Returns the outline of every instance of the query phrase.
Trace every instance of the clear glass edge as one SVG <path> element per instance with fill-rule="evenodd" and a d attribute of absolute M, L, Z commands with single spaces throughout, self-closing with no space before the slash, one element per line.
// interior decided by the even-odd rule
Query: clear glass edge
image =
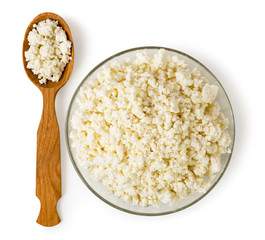
<path fill-rule="evenodd" d="M 151 46 L 144 46 L 142 47 L 131 48 L 117 53 L 113 55 L 101 62 L 92 69 L 84 78 L 78 86 L 74 93 L 72 97 L 67 111 L 65 127 L 65 135 L 67 148 L 70 159 L 74 168 L 82 181 L 91 192 L 104 202 L 109 205 L 121 211 L 136 215 L 147 216 L 160 216 L 175 213 L 179 211 L 183 210 L 191 206 L 199 201 L 205 197 L 216 185 L 220 180 L 224 174 L 230 162 L 232 155 L 234 147 L 236 130 L 235 127 L 235 119 L 233 110 L 232 105 L 228 96 L 225 90 L 220 82 L 214 74 L 204 65 L 201 62 L 187 54 L 175 49 L 165 47 Z M 142 213 L 136 212 L 123 208 L 111 203 L 96 192 L 86 181 L 80 172 L 73 157 L 70 146 L 68 130 L 70 113 L 73 102 L 80 89 L 88 77 L 97 69 L 103 65 L 107 62 L 123 54 L 134 51 L 141 50 L 145 49 L 163 49 L 183 55 L 191 59 L 200 65 L 208 71 L 216 80 L 220 85 L 225 94 L 231 109 L 232 118 L 233 122 L 232 123 L 234 131 L 233 137 L 231 141 L 232 145 L 231 146 L 231 152 L 228 159 L 227 163 L 219 177 L 213 185 L 201 196 L 197 199 L 190 203 L 180 208 L 170 211 L 159 213 Z"/>

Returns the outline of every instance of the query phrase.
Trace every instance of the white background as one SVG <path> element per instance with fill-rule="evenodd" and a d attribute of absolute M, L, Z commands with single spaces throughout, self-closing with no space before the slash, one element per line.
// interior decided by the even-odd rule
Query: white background
<path fill-rule="evenodd" d="M 57 1 L 53 0 L 37 1 L 4 1 L 1 5 L 1 35 L 0 39 L 1 53 L 0 57 L 1 75 L 0 100 L 1 108 L 0 129 L 1 149 L 0 187 L 0 239 L 61 239 L 65 238 L 108 239 L 264 239 L 265 191 L 264 123 L 265 83 L 265 18 L 263 1 L 210 1 L 171 1 L 165 0 L 155 1 L 135 0 Z M 67 152 L 64 133 L 66 112 L 72 95 L 79 83 L 92 68 L 107 57 L 125 49 L 149 45 L 154 45 L 174 48 L 193 56 L 209 68 L 219 79 L 230 97 L 236 118 L 236 140 L 234 152 L 229 166 L 221 181 L 217 185 L 204 199 L 189 208 L 174 214 L 158 217 L 147 217 L 131 215 L 112 208 L 93 195 L 80 180 L 71 163 Z M 42 97 L 38 89 L 28 80 L 22 65 L 22 43 L 25 30 L 32 19 L 38 14 L 47 11 L 54 12 L 62 16 L 68 24 L 73 36 L 75 48 L 75 61 L 72 75 L 68 83 L 59 91 L 56 101 L 56 107 L 61 136 L 62 184 L 62 197 L 57 205 L 62 222 L 58 225 L 50 228 L 42 227 L 36 223 L 39 209 L 39 201 L 35 196 L 36 134 L 42 110 Z"/>

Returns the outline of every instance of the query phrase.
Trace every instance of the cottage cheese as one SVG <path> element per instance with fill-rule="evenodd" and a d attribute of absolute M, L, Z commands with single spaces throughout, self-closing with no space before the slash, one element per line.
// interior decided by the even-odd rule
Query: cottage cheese
<path fill-rule="evenodd" d="M 38 75 L 39 81 L 42 84 L 46 84 L 48 80 L 55 82 L 59 81 L 66 65 L 71 59 L 71 42 L 67 38 L 65 31 L 60 27 L 58 25 L 58 21 L 54 21 L 50 19 L 47 19 L 33 25 L 33 29 L 29 33 L 28 38 L 29 46 L 30 46 L 29 50 L 25 52 L 26 61 L 28 61 L 27 68 L 32 70 L 34 74 Z"/>
<path fill-rule="evenodd" d="M 228 121 L 220 111 L 220 105 L 214 101 L 218 92 L 218 87 L 209 83 L 198 70 L 188 68 L 187 64 L 176 56 L 165 56 L 165 52 L 162 48 L 153 57 L 149 57 L 144 51 L 140 53 L 132 60 L 128 59 L 122 63 L 115 61 L 108 66 L 93 80 L 88 83 L 88 87 L 81 89 L 78 96 L 79 107 L 74 114 L 71 120 L 72 131 L 70 135 L 73 147 L 77 153 L 79 164 L 89 172 L 92 177 L 107 186 L 110 191 L 127 202 L 145 207 L 150 205 L 158 207 L 161 202 L 171 204 L 190 195 L 195 192 L 206 192 L 214 176 L 220 169 L 221 164 L 220 159 L 221 154 L 228 152 L 230 138 L 227 131 Z"/>

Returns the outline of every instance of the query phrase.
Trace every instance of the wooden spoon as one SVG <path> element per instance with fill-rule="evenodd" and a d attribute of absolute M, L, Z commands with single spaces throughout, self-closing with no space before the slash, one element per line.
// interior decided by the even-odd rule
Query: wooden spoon
<path fill-rule="evenodd" d="M 55 98 L 58 91 L 68 80 L 72 71 L 74 59 L 74 51 L 72 35 L 68 26 L 62 18 L 56 14 L 48 12 L 40 14 L 33 19 L 26 30 L 23 45 L 23 60 L 24 68 L 28 77 L 40 90 L 43 96 L 43 111 L 37 134 L 37 150 L 36 173 L 36 196 L 40 199 L 41 207 L 37 221 L 40 225 L 47 226 L 54 226 L 60 222 L 60 218 L 57 212 L 57 202 L 61 196 L 61 173 L 60 150 L 60 139 L 59 130 L 55 110 Z M 37 75 L 33 74 L 32 70 L 26 68 L 27 63 L 25 57 L 25 53 L 29 48 L 27 37 L 33 26 L 39 22 L 48 18 L 54 20 L 58 20 L 58 25 L 62 27 L 65 31 L 69 40 L 72 42 L 71 53 L 72 59 L 66 66 L 62 75 L 62 76 L 58 82 L 47 81 L 47 84 L 40 84 Z"/>

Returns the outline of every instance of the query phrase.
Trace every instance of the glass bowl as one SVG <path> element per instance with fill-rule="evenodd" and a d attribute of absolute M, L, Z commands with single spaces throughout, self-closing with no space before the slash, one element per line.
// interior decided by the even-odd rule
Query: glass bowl
<path fill-rule="evenodd" d="M 200 200 L 208 194 L 222 177 L 229 163 L 233 150 L 235 134 L 235 124 L 232 106 L 224 89 L 213 73 L 197 60 L 186 54 L 176 50 L 162 47 L 140 47 L 126 50 L 116 54 L 106 59 L 91 70 L 77 88 L 72 98 L 68 109 L 66 121 L 66 141 L 69 154 L 73 165 L 77 173 L 85 185 L 99 198 L 111 206 L 125 212 L 139 215 L 152 216 L 168 214 L 182 210 L 192 205 Z M 81 87 L 85 87 L 89 80 L 95 78 L 98 72 L 103 71 L 103 66 L 107 65 L 114 60 L 118 60 L 121 62 L 127 58 L 127 57 L 134 58 L 138 52 L 145 50 L 149 56 L 152 56 L 161 48 L 165 49 L 165 54 L 172 55 L 176 55 L 187 63 L 191 69 L 192 68 L 196 67 L 208 80 L 211 84 L 216 84 L 219 88 L 218 94 L 216 100 L 220 103 L 221 110 L 228 119 L 229 123 L 228 131 L 231 138 L 231 143 L 229 147 L 231 149 L 231 153 L 222 154 L 221 159 L 221 170 L 216 175 L 209 189 L 204 193 L 195 193 L 173 205 L 165 204 L 161 204 L 159 208 L 149 206 L 147 207 L 135 206 L 120 199 L 109 193 L 107 187 L 102 184 L 102 183 L 92 180 L 89 174 L 86 170 L 79 166 L 74 148 L 73 150 L 70 137 L 71 127 L 70 121 L 74 112 L 78 105 L 76 100 Z"/>

